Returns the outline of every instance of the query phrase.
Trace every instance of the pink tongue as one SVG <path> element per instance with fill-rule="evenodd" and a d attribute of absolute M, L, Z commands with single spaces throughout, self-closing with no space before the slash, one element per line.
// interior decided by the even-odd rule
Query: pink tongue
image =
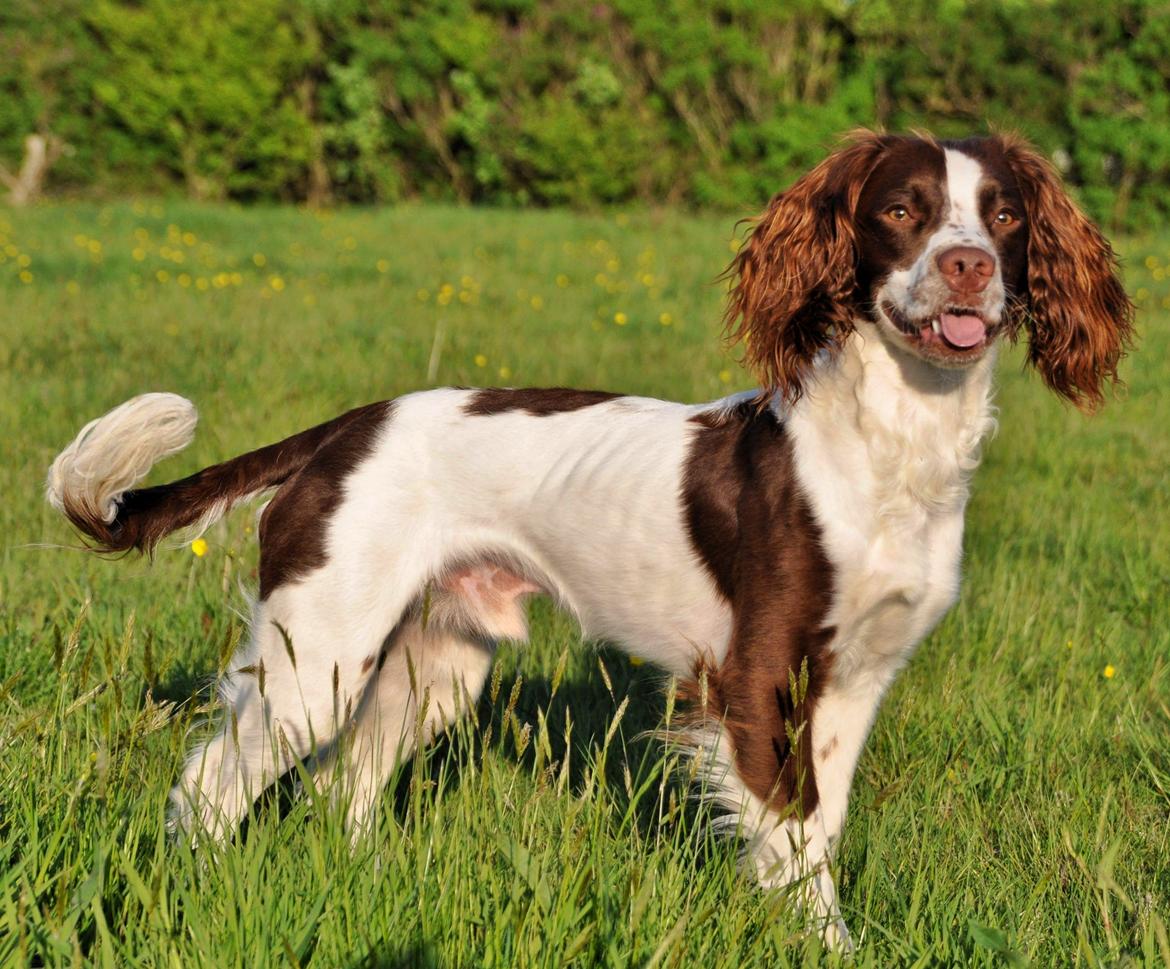
<path fill-rule="evenodd" d="M 974 346 L 982 341 L 987 333 L 983 322 L 979 317 L 972 315 L 957 315 L 944 313 L 939 318 L 940 329 L 947 342 L 953 346 L 961 348 L 966 348 Z"/>

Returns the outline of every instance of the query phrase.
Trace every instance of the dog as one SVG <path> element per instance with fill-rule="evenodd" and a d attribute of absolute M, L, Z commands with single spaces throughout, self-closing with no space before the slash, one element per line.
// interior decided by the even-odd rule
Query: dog
<path fill-rule="evenodd" d="M 1132 312 L 1110 244 L 1067 196 L 1054 170 L 1022 140 L 1002 135 L 954 141 L 860 132 L 769 203 L 730 266 L 726 329 L 761 382 L 761 390 L 696 405 L 566 389 L 436 389 L 377 403 L 170 484 L 135 488 L 153 464 L 189 444 L 197 421 L 194 406 L 175 394 L 143 394 L 87 425 L 51 466 L 46 495 L 99 550 L 149 550 L 175 529 L 206 526 L 238 503 L 274 490 L 260 521 L 259 593 L 249 642 L 234 658 L 218 689 L 229 714 L 216 736 L 195 748 L 172 794 L 172 823 L 188 836 L 228 837 L 260 791 L 297 762 L 311 761 L 323 784 L 344 784 L 349 823 L 360 833 L 395 765 L 448 726 L 481 693 L 497 640 L 526 638 L 525 599 L 545 592 L 576 617 L 587 636 L 613 642 L 679 678 L 694 699 L 690 724 L 678 735 L 699 757 L 704 793 L 728 811 L 720 822 L 743 838 L 748 868 L 764 887 L 788 886 L 830 946 L 851 946 L 828 865 L 843 826 L 854 769 L 883 695 L 899 669 L 958 597 L 964 510 L 982 442 L 996 422 L 990 396 L 997 345 L 1026 333 L 1028 362 L 1055 393 L 1091 412 L 1100 402 L 1132 337 Z"/>

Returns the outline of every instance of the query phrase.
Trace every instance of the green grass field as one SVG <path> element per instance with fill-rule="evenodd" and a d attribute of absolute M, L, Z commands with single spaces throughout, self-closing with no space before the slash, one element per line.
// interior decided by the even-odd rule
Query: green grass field
<path fill-rule="evenodd" d="M 90 557 L 42 501 L 44 470 L 83 422 L 139 391 L 170 389 L 194 399 L 203 417 L 195 445 L 159 472 L 167 480 L 328 418 L 348 407 L 437 384 L 581 385 L 702 401 L 749 383 L 718 341 L 720 288 L 712 281 L 730 255 L 732 219 L 648 213 L 595 216 L 418 208 L 326 214 L 156 203 L 56 206 L 0 216 L 0 752 L 0 964 L 128 966 L 804 966 L 829 962 L 780 898 L 763 896 L 736 874 L 736 845 L 710 837 L 674 759 L 641 735 L 670 715 L 661 675 L 609 649 L 580 649 L 573 622 L 537 601 L 530 646 L 502 646 L 491 688 L 464 727 L 401 770 L 376 833 L 352 851 L 333 811 L 282 791 L 258 808 L 243 839 L 215 856 L 167 842 L 164 803 L 191 735 L 204 731 L 212 677 L 241 638 L 255 574 L 254 510 L 240 509 L 208 532 L 204 556 L 176 540 L 150 562 Z M 886 701 L 860 766 L 837 875 L 862 966 L 1170 966 L 1170 484 L 1170 237 L 1126 241 L 1120 246 L 1140 309 L 1141 346 L 1123 367 L 1129 390 L 1092 420 L 1058 403 L 1010 352 L 1000 364 L 1001 432 L 988 446 L 969 514 L 963 599 L 919 651 Z"/>

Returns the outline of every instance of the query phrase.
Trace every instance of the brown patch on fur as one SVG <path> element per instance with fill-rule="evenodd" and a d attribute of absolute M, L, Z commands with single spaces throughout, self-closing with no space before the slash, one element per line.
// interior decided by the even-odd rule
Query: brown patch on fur
<path fill-rule="evenodd" d="M 723 275 L 733 282 L 724 316 L 725 332 L 731 342 L 744 342 L 746 363 L 762 383 L 766 396 L 778 391 L 789 402 L 797 400 L 816 354 L 823 349 L 838 350 L 852 329 L 852 320 L 857 311 L 855 212 L 865 180 L 888 147 L 910 140 L 859 130 L 842 147 L 788 189 L 776 195 L 756 222 L 749 238 Z"/>
<path fill-rule="evenodd" d="M 1103 384 L 1118 382 L 1117 365 L 1128 347 L 1132 345 L 1134 308 L 1120 282 L 1118 264 L 1110 244 L 1067 195 L 1054 168 L 1020 139 L 1002 136 L 998 140 L 1024 198 L 1028 233 L 1027 296 L 1017 315 L 1031 332 L 1028 359 L 1051 389 L 1085 410 L 1094 411 L 1103 401 Z"/>
<path fill-rule="evenodd" d="M 332 420 L 275 443 L 202 470 L 175 482 L 126 492 L 120 499 L 116 519 L 108 524 L 65 510 L 72 523 L 84 533 L 97 541 L 103 551 L 119 552 L 134 550 L 150 553 L 167 534 L 195 523 L 217 504 L 237 501 L 249 494 L 281 485 L 302 468 L 321 447 L 371 411 L 385 409 L 388 404 L 376 404 L 350 411 Z"/>
<path fill-rule="evenodd" d="M 368 673 L 372 668 L 377 660 L 377 655 L 372 655 L 367 657 L 362 661 L 360 669 L 362 674 Z"/>
<path fill-rule="evenodd" d="M 836 749 L 839 745 L 839 737 L 835 734 L 818 752 L 818 758 L 825 761 Z"/>
<path fill-rule="evenodd" d="M 601 391 L 578 390 L 563 388 L 488 388 L 475 391 L 470 399 L 463 407 L 464 413 L 473 416 L 488 416 L 520 409 L 533 416 L 542 416 L 573 411 L 613 400 L 622 395 Z"/>
<path fill-rule="evenodd" d="M 683 494 L 690 534 L 696 551 L 719 590 L 731 605 L 733 620 L 732 642 L 721 668 L 700 670 L 685 692 L 695 699 L 706 693 L 706 714 L 719 717 L 732 737 L 737 773 L 752 793 L 777 809 L 795 801 L 804 817 L 818 804 L 815 774 L 809 753 L 815 705 L 830 675 L 831 658 L 825 650 L 835 630 L 824 625 L 833 592 L 833 570 L 821 546 L 820 528 L 795 476 L 793 446 L 782 425 L 771 412 L 742 407 L 728 414 L 707 413 L 693 419 L 698 426 L 685 472 Z"/>
<path fill-rule="evenodd" d="M 264 511 L 259 528 L 261 548 L 260 569 L 260 599 L 266 599 L 274 589 L 323 565 L 326 559 L 325 536 L 330 519 L 343 499 L 345 481 L 361 461 L 371 453 L 376 436 L 391 417 L 393 402 L 381 402 L 350 412 L 349 419 L 322 442 L 298 471 L 284 483 Z"/>

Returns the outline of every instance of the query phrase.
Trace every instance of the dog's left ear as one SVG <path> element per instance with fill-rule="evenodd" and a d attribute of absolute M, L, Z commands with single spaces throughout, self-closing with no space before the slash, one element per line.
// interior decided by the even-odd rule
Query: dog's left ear
<path fill-rule="evenodd" d="M 1116 257 L 1108 241 L 1067 195 L 1054 168 L 1034 150 L 1018 139 L 1006 137 L 1001 139 L 1005 157 L 1016 178 L 1024 202 L 1028 236 L 1026 296 L 1022 315 L 1030 335 L 1028 359 L 1051 389 L 1088 412 L 1102 404 L 1105 382 L 1118 383 L 1117 364 L 1132 341 L 1134 307 L 1121 285 Z"/>

